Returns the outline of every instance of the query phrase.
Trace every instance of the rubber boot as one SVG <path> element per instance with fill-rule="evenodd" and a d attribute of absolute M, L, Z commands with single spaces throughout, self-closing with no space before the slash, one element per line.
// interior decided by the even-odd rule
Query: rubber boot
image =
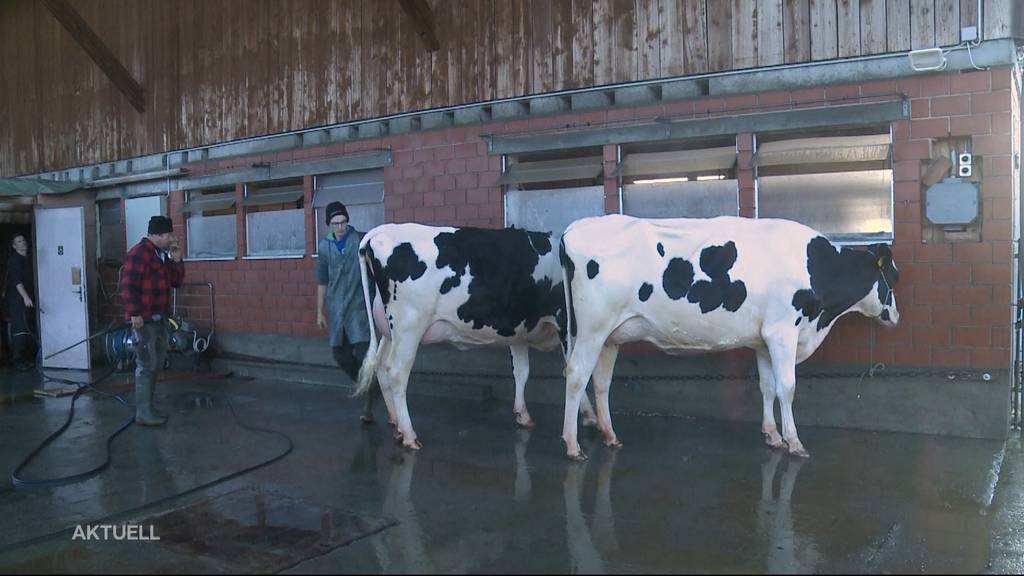
<path fill-rule="evenodd" d="M 147 377 L 136 375 L 136 413 L 135 422 L 140 425 L 145 426 L 160 426 L 166 424 L 166 418 L 162 418 L 153 411 L 153 401 L 154 377 Z"/>

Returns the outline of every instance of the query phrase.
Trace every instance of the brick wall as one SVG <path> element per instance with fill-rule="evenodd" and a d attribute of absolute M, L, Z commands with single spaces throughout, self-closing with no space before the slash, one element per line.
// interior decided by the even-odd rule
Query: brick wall
<path fill-rule="evenodd" d="M 387 147 L 393 150 L 393 165 L 385 169 L 385 216 L 389 221 L 462 226 L 500 227 L 503 223 L 502 190 L 496 183 L 500 173 L 500 157 L 488 156 L 484 135 L 616 123 L 659 116 L 704 117 L 888 99 L 901 92 L 911 99 L 911 119 L 893 124 L 893 159 L 895 210 L 895 256 L 902 278 L 896 292 L 902 320 L 898 329 L 884 330 L 858 315 L 843 318 L 813 359 L 832 362 L 882 362 L 899 365 L 992 369 L 1010 365 L 1012 192 L 1011 177 L 1011 72 L 1004 70 L 929 75 L 899 80 L 722 98 L 707 98 L 670 104 L 572 114 L 435 130 L 307 149 L 190 165 L 193 174 L 250 166 L 254 162 L 287 163 Z M 215 283 L 218 331 L 323 337 L 315 325 L 314 233 L 311 204 L 312 178 L 305 178 L 307 215 L 307 257 L 298 259 L 190 262 L 187 267 L 190 281 Z M 931 139 L 970 135 L 974 154 L 981 159 L 983 220 L 981 242 L 922 243 L 922 170 L 929 158 Z M 755 211 L 752 134 L 738 134 L 738 175 L 741 215 L 751 217 Z M 616 184 L 610 173 L 614 166 L 614 146 L 605 147 L 607 211 L 618 211 Z M 184 238 L 183 193 L 174 193 L 169 201 L 177 232 Z M 204 292 L 187 299 L 188 312 L 201 319 L 206 308 Z M 245 254 L 244 217 L 238 210 L 239 254 Z M 242 185 L 235 190 L 241 200 Z"/>

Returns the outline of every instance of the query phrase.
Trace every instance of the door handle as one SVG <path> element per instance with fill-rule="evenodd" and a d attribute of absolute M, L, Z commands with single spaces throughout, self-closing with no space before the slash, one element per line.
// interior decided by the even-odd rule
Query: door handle
<path fill-rule="evenodd" d="M 83 288 L 80 284 L 77 288 L 78 289 L 73 289 L 72 291 L 77 293 L 79 297 L 80 302 L 84 302 L 84 292 Z"/>

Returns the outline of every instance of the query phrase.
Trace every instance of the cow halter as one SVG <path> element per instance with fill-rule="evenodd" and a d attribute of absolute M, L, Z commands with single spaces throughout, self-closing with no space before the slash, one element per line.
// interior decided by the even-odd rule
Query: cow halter
<path fill-rule="evenodd" d="M 892 301 L 894 292 L 886 277 L 885 276 L 883 267 L 881 263 L 881 258 L 870 249 L 865 250 L 876 259 L 881 279 L 887 289 L 887 293 L 885 299 L 882 303 L 884 308 L 890 306 Z"/>

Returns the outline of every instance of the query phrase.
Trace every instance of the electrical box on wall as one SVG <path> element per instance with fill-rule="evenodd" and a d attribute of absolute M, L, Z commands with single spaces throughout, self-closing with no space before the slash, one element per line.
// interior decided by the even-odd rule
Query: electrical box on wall
<path fill-rule="evenodd" d="M 964 181 L 959 178 L 947 178 L 942 181 L 931 186 L 926 192 L 926 206 L 925 215 L 930 223 L 942 226 L 966 226 L 975 222 L 979 215 L 979 198 L 978 189 L 975 183 Z"/>

